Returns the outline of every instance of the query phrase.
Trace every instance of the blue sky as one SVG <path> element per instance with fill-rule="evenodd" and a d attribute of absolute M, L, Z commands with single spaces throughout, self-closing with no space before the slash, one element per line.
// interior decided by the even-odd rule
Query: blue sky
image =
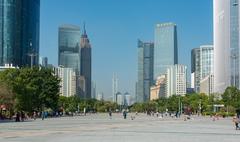
<path fill-rule="evenodd" d="M 122 92 L 128 92 L 134 96 L 135 90 L 135 83 L 137 79 L 137 38 L 146 41 L 154 41 L 154 28 L 157 23 L 168 22 L 173 22 L 177 24 L 178 32 L 179 62 L 181 64 L 185 64 L 188 66 L 188 70 L 190 73 L 191 53 L 191 49 L 204 44 L 212 44 L 212 0 L 41 0 L 41 15 L 40 56 L 44 56 L 48 57 L 51 64 L 57 65 L 58 39 L 58 27 L 63 24 L 70 24 L 79 25 L 82 29 L 84 20 L 85 21 L 88 34 L 92 45 L 93 75 L 93 79 L 97 84 L 97 90 L 104 93 L 106 97 L 111 96 L 111 81 L 113 72 L 117 73 L 119 77 L 119 90 Z"/>

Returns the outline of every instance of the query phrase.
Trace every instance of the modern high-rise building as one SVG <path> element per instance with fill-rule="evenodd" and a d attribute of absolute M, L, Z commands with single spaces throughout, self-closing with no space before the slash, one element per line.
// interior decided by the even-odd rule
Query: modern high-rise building
<path fill-rule="evenodd" d="M 80 39 L 81 35 L 80 33 L 80 29 L 78 26 L 70 25 L 63 25 L 59 27 L 59 37 L 58 41 L 59 46 L 58 59 L 58 65 L 67 68 L 73 68 L 76 73 L 76 75 L 80 75 Z"/>
<path fill-rule="evenodd" d="M 210 95 L 214 93 L 213 90 L 214 80 L 214 76 L 211 74 L 207 76 L 200 81 L 200 93 L 203 93 L 207 95 Z"/>
<path fill-rule="evenodd" d="M 40 57 L 40 62 L 39 62 L 42 67 L 48 67 L 48 58 L 46 57 Z"/>
<path fill-rule="evenodd" d="M 6 64 L 13 64 L 13 66 L 27 66 L 34 65 L 38 65 L 39 55 L 39 39 L 40 17 L 40 0 L 0 0 L 0 66 L 4 66 Z"/>
<path fill-rule="evenodd" d="M 73 96 L 76 95 L 76 76 L 75 71 L 71 68 L 69 68 L 59 67 L 55 69 L 55 74 L 61 79 L 60 86 L 61 86 L 60 91 L 60 95 L 67 97 Z"/>
<path fill-rule="evenodd" d="M 191 50 L 191 82 L 192 80 L 191 85 L 191 87 L 193 87 L 195 91 L 195 92 L 199 92 L 200 88 L 200 70 L 201 72 L 200 65 L 200 48 L 195 48 Z"/>
<path fill-rule="evenodd" d="M 92 92 L 91 97 L 95 99 L 96 99 L 97 95 L 97 91 L 96 82 L 92 81 L 92 87 L 91 94 Z"/>
<path fill-rule="evenodd" d="M 97 100 L 102 101 L 104 100 L 104 94 L 102 93 L 98 93 L 96 97 Z"/>
<path fill-rule="evenodd" d="M 239 39 L 239 33 L 240 35 L 239 26 L 239 0 L 213 0 L 214 26 L 214 92 L 218 93 L 222 93 L 229 86 L 234 86 L 238 88 L 240 88 L 239 81 L 240 70 L 239 51 L 240 46 Z"/>
<path fill-rule="evenodd" d="M 150 42 L 143 42 L 139 40 L 138 43 L 138 77 L 136 99 L 137 102 L 144 102 L 149 100 L 150 98 L 150 88 L 153 84 L 153 62 L 154 48 L 154 44 Z"/>
<path fill-rule="evenodd" d="M 155 28 L 155 33 L 154 52 L 154 77 L 155 81 L 160 75 L 166 74 L 167 68 L 168 68 L 173 65 L 178 64 L 178 52 L 177 33 L 177 28 L 176 24 L 172 23 L 164 23 L 160 24 L 157 24 Z"/>
<path fill-rule="evenodd" d="M 193 77 L 192 75 L 194 82 L 194 88 L 195 92 L 200 93 L 200 84 L 201 80 L 205 78 L 205 77 L 213 74 L 213 54 L 214 50 L 213 45 L 203 45 L 198 48 L 192 49 L 191 56 L 191 70 Z"/>
<path fill-rule="evenodd" d="M 131 104 L 131 96 L 127 91 L 124 95 L 124 105 L 126 106 L 130 106 Z"/>
<path fill-rule="evenodd" d="M 81 45 L 80 43 L 81 51 L 80 59 L 81 65 L 81 77 L 82 75 L 85 79 L 85 85 L 86 89 L 83 95 L 83 98 L 88 99 L 92 98 L 91 97 L 91 91 L 92 73 L 92 65 L 91 48 L 90 42 L 88 36 L 86 32 L 85 26 L 84 24 L 84 29 L 83 33 L 81 37 Z"/>
<path fill-rule="evenodd" d="M 185 65 L 181 65 L 177 64 L 168 68 L 167 71 L 166 88 L 166 97 L 169 97 L 173 95 L 180 95 L 182 96 L 186 94 L 187 82 L 187 67 Z"/>

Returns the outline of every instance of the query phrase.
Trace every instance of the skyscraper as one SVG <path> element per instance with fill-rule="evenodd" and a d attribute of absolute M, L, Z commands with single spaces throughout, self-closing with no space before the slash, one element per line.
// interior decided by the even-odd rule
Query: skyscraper
<path fill-rule="evenodd" d="M 167 73 L 166 88 L 166 97 L 169 97 L 173 95 L 180 95 L 182 96 L 186 94 L 187 82 L 187 67 L 185 65 L 181 65 L 177 64 L 175 65 L 173 65 L 167 69 Z"/>
<path fill-rule="evenodd" d="M 82 75 L 85 79 L 85 87 L 86 89 L 83 95 L 84 98 L 86 99 L 90 99 L 91 97 L 91 84 L 92 80 L 91 73 L 92 75 L 92 70 L 91 63 L 92 65 L 91 52 L 91 47 L 89 39 L 86 32 L 85 26 L 84 24 L 84 29 L 83 33 L 81 37 L 81 53 L 80 57 L 81 65 L 81 77 Z"/>
<path fill-rule="evenodd" d="M 143 42 L 139 40 L 138 43 L 138 77 L 136 99 L 137 102 L 144 102 L 149 100 L 150 98 L 150 88 L 152 84 L 153 86 L 153 60 L 154 48 L 154 44 L 150 42 Z"/>
<path fill-rule="evenodd" d="M 195 92 L 199 92 L 200 88 L 200 70 L 201 72 L 200 63 L 200 48 L 194 48 L 193 50 L 192 48 L 191 55 L 191 73 L 192 85 L 191 85 L 194 89 Z"/>
<path fill-rule="evenodd" d="M 58 65 L 67 68 L 72 68 L 76 73 L 76 75 L 80 75 L 80 39 L 81 35 L 80 33 L 80 29 L 78 26 L 70 25 L 63 25 L 59 27 L 59 43 L 58 61 Z"/>
<path fill-rule="evenodd" d="M 40 16 L 40 0 L 0 0 L 0 65 L 8 64 L 12 64 L 15 66 L 31 66 L 31 59 L 33 65 L 38 65 L 39 56 L 39 38 Z"/>
<path fill-rule="evenodd" d="M 60 86 L 61 86 L 60 89 L 60 95 L 63 96 L 68 97 L 76 95 L 76 76 L 75 71 L 71 68 L 67 68 L 59 67 L 55 69 L 55 74 L 61 79 Z"/>
<path fill-rule="evenodd" d="M 214 10 L 213 9 L 214 16 L 213 14 L 214 20 L 214 92 L 221 93 L 229 86 L 235 86 L 239 89 L 239 76 L 240 72 L 239 71 L 239 66 L 240 63 L 239 58 L 239 27 L 239 0 L 213 0 Z"/>
<path fill-rule="evenodd" d="M 46 57 L 41 57 L 43 58 L 39 58 L 42 60 L 40 64 L 44 67 L 48 67 L 48 58 Z"/>
<path fill-rule="evenodd" d="M 214 50 L 212 45 L 203 45 L 198 48 L 192 49 L 191 56 L 191 71 L 194 75 L 194 88 L 195 92 L 199 93 L 200 91 L 200 84 L 201 80 L 210 75 L 210 74 L 213 75 L 213 54 Z"/>
<path fill-rule="evenodd" d="M 92 98 L 96 99 L 97 95 L 97 91 L 96 82 L 92 81 L 92 86 L 91 84 L 92 87 L 91 94 L 92 92 L 91 96 Z"/>
<path fill-rule="evenodd" d="M 157 24 L 155 29 L 155 33 L 154 52 L 154 77 L 155 81 L 160 75 L 166 74 L 167 68 L 175 64 L 178 64 L 178 55 L 177 36 L 177 28 L 175 24 L 173 23 L 163 23 L 161 24 Z"/>

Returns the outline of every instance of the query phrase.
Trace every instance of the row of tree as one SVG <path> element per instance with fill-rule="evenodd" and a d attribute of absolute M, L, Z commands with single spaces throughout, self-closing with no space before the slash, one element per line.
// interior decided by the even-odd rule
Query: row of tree
<path fill-rule="evenodd" d="M 115 103 L 104 101 L 98 101 L 94 99 L 84 100 L 77 96 L 68 97 L 60 96 L 59 92 L 60 84 L 60 79 L 56 76 L 52 70 L 45 68 L 41 68 L 35 67 L 37 68 L 28 68 L 14 69 L 10 69 L 0 72 L 0 119 L 2 117 L 6 118 L 10 118 L 18 112 L 23 112 L 31 115 L 35 112 L 49 111 L 50 112 L 60 112 L 68 114 L 78 112 L 82 112 L 85 107 L 85 111 L 100 112 L 105 112 L 110 110 L 115 111 L 119 106 Z"/>
<path fill-rule="evenodd" d="M 168 111 L 169 112 L 179 112 L 192 113 L 197 114 L 195 113 L 208 114 L 213 114 L 214 112 L 214 106 L 217 105 L 224 105 L 224 107 L 219 108 L 219 112 L 225 115 L 234 115 L 236 111 L 240 110 L 240 90 L 239 90 L 235 87 L 228 87 L 223 94 L 212 94 L 208 96 L 204 94 L 199 94 L 195 93 L 191 94 L 188 94 L 184 96 L 178 96 L 174 95 L 168 98 L 161 98 L 157 100 L 151 101 L 144 103 L 136 103 L 131 107 L 131 111 L 142 112 L 152 111 L 153 112 L 164 112 Z"/>
<path fill-rule="evenodd" d="M 13 116 L 15 112 L 22 111 L 31 114 L 35 111 L 36 112 L 40 112 L 47 109 L 56 112 L 62 111 L 63 112 L 78 112 L 83 111 L 84 107 L 87 111 L 100 112 L 105 112 L 110 110 L 115 111 L 120 107 L 115 103 L 104 101 L 98 101 L 94 99 L 84 100 L 79 97 L 75 96 L 66 98 L 68 97 L 59 96 L 60 79 L 54 75 L 53 71 L 49 69 L 35 67 L 37 68 L 8 69 L 0 73 L 0 116 L 1 118 L 4 109 L 5 114 L 9 117 Z M 213 94 L 207 97 L 205 94 L 188 94 L 184 96 L 176 96 L 174 95 L 168 98 L 161 98 L 157 100 L 151 101 L 144 103 L 136 103 L 128 108 L 135 112 L 145 112 L 150 111 L 157 112 L 155 111 L 162 112 L 168 111 L 171 112 L 177 112 L 175 111 L 198 113 L 209 113 L 213 112 L 213 106 L 216 104 L 224 104 L 224 107 L 220 109 L 222 112 L 235 113 L 236 110 L 240 109 L 240 90 L 234 87 L 228 87 L 222 95 Z"/>
<path fill-rule="evenodd" d="M 61 108 L 61 111 L 66 113 L 71 112 L 83 112 L 85 107 L 87 112 L 105 112 L 110 111 L 108 110 L 114 111 L 118 109 L 118 107 L 117 103 L 113 103 L 109 101 L 99 101 L 95 99 L 84 100 L 77 96 L 68 97 L 60 96 L 58 103 L 59 108 Z"/>

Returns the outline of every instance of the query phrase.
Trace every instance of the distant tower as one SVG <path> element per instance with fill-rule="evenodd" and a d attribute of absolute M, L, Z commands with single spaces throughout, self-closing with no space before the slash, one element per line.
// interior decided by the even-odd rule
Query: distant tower
<path fill-rule="evenodd" d="M 91 63 L 92 65 L 91 52 L 91 47 L 90 42 L 87 35 L 85 25 L 84 23 L 84 29 L 83 33 L 81 37 L 81 44 L 80 42 L 81 50 L 81 57 L 80 55 L 81 63 L 81 69 L 80 67 L 81 73 L 81 77 L 82 75 L 85 79 L 85 89 L 86 89 L 83 95 L 83 98 L 86 99 L 90 99 L 91 97 L 91 84 L 92 80 L 91 79 L 92 70 Z"/>
<path fill-rule="evenodd" d="M 153 67 L 154 44 L 151 42 L 144 42 L 140 40 L 138 40 L 138 78 L 136 94 L 136 101 L 139 102 L 144 102 L 149 101 L 150 97 L 150 88 L 153 84 Z"/>
<path fill-rule="evenodd" d="M 154 52 L 154 80 L 155 80 L 160 76 L 165 74 L 167 70 L 167 68 L 171 67 L 173 65 L 178 64 L 178 52 L 177 33 L 177 28 L 176 24 L 172 23 L 160 23 L 162 24 L 157 24 L 155 28 L 155 33 Z"/>
<path fill-rule="evenodd" d="M 117 102 L 117 96 L 116 95 L 118 91 L 118 79 L 116 74 L 114 72 L 112 80 L 112 94 L 113 102 Z"/>

